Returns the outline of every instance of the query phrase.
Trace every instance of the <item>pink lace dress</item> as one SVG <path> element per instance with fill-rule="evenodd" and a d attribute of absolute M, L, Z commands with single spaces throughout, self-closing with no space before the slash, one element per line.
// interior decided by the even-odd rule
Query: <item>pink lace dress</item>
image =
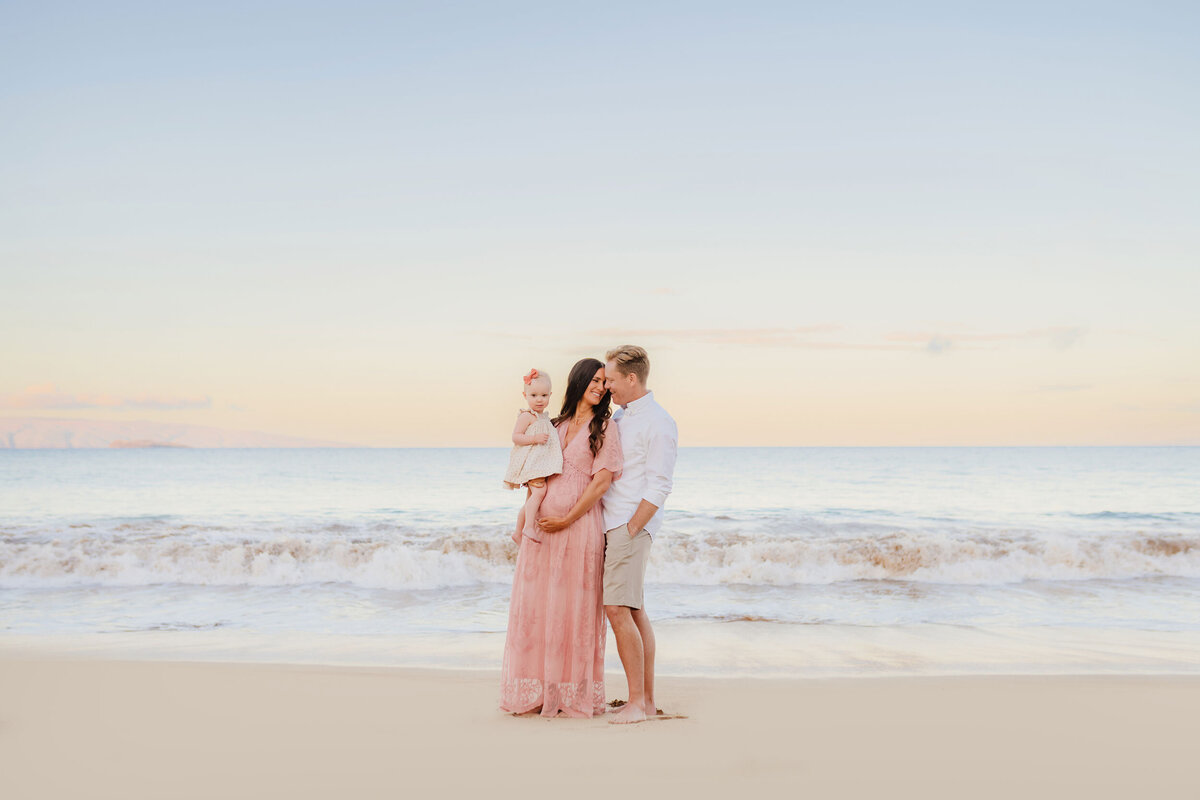
<path fill-rule="evenodd" d="M 602 576 L 605 544 L 601 507 L 599 501 L 587 514 L 561 532 L 545 534 L 540 544 L 523 537 L 516 564 L 502 670 L 501 709 L 522 714 L 541 706 L 543 716 L 554 716 L 560 711 L 572 717 L 590 717 L 605 711 L 604 667 L 607 626 L 602 603 Z M 564 459 L 563 473 L 550 477 L 539 516 L 565 516 L 582 495 L 595 473 L 606 468 L 618 476 L 623 460 L 617 425 L 609 423 L 601 451 L 593 458 L 588 441 L 588 428 L 578 432 L 568 445 L 565 441 L 565 422 L 557 428 Z"/>

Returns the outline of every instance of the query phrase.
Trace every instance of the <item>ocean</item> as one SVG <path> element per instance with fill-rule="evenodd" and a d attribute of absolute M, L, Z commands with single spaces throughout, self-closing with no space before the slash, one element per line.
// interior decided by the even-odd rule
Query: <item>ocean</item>
<path fill-rule="evenodd" d="M 922 674 L 1200 673 L 1200 448 L 682 448 L 674 486 L 648 568 L 647 609 L 657 625 L 660 673 L 684 675 L 804 676 Z M 508 449 L 155 449 L 125 450 L 0 450 L 0 647 L 57 649 L 141 658 L 336 663 L 498 669 L 516 547 L 509 539 L 522 496 L 501 487 Z M 610 634 L 609 666 L 620 668 Z"/>

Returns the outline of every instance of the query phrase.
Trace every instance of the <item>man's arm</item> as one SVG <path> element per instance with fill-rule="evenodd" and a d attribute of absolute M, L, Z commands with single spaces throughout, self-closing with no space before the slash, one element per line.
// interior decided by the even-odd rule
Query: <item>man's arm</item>
<path fill-rule="evenodd" d="M 648 501 L 643 499 L 628 523 L 628 530 L 631 537 L 637 535 L 645 526 L 657 511 L 659 507 Z"/>
<path fill-rule="evenodd" d="M 673 473 L 677 452 L 677 430 L 673 421 L 669 420 L 654 430 L 648 445 L 646 460 L 646 486 L 644 496 L 628 524 L 630 535 L 635 536 L 642 531 L 654 515 L 664 504 L 673 487 Z"/>

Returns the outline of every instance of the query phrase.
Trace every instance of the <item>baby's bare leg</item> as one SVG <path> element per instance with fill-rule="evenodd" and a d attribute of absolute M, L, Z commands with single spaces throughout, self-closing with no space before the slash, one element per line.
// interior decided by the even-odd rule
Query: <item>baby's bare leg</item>
<path fill-rule="evenodd" d="M 542 534 L 537 526 L 538 514 L 542 500 L 547 492 L 545 479 L 537 479 L 526 484 L 530 493 L 523 509 L 524 523 L 522 530 L 525 536 L 536 542 L 540 542 Z"/>
<path fill-rule="evenodd" d="M 522 534 L 525 524 L 526 513 L 525 512 L 525 506 L 523 505 L 520 510 L 518 516 L 517 524 L 512 534 L 512 540 L 518 544 L 520 544 Z"/>

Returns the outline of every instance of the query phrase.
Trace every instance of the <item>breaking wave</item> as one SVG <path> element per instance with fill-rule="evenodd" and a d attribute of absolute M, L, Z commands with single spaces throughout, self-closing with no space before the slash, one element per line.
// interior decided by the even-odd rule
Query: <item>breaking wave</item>
<path fill-rule="evenodd" d="M 285 586 L 331 582 L 381 589 L 412 590 L 510 581 L 518 551 L 505 530 L 487 526 L 430 534 L 335 525 L 297 533 L 279 529 L 248 535 L 225 528 L 149 523 L 114 527 L 70 526 L 47 532 L 0 530 L 0 587 L 185 584 Z M 1120 579 L 1157 576 L 1200 577 L 1200 533 L 1128 533 L 1072 534 L 1057 532 L 900 531 L 870 532 L 848 527 L 844 534 L 752 535 L 736 532 L 664 533 L 656 539 L 650 568 L 654 582 L 687 585 L 739 584 L 773 586 L 885 580 L 953 584 L 1000 584 L 1036 580 Z"/>

